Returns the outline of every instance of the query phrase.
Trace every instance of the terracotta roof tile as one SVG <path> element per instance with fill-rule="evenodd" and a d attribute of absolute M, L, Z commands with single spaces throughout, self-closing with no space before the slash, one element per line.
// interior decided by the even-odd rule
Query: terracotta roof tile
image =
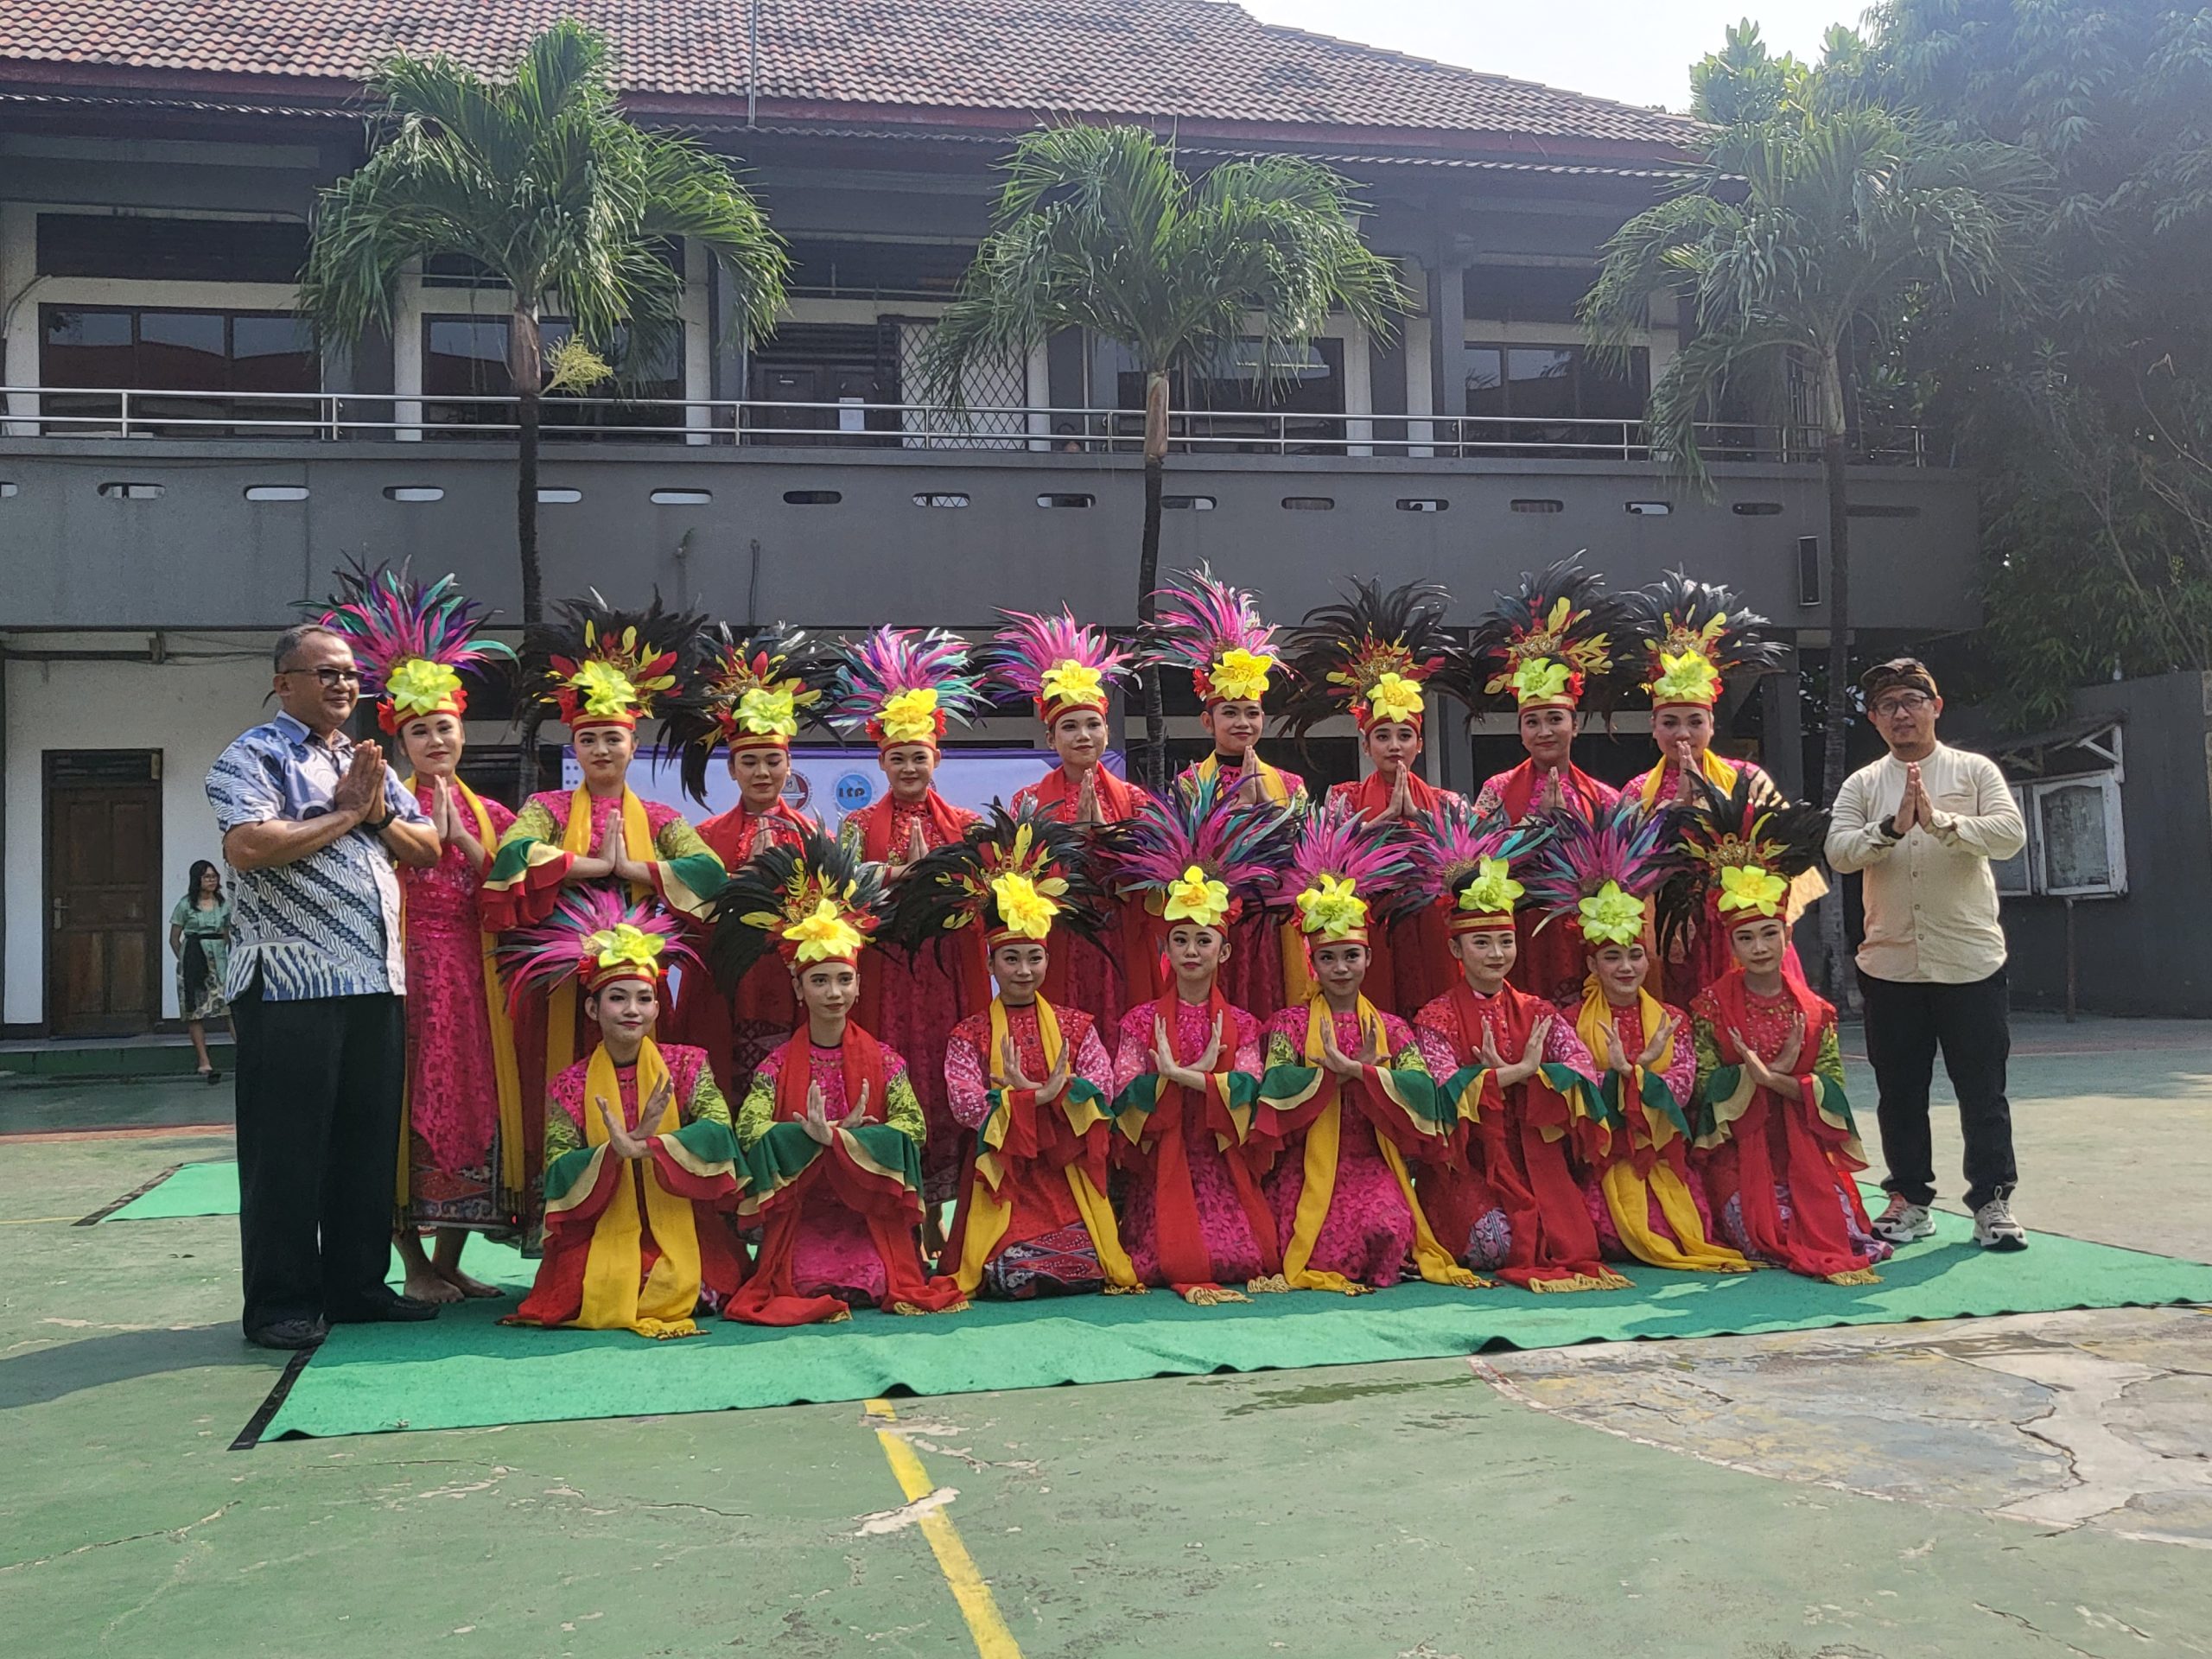
<path fill-rule="evenodd" d="M 1013 115 L 1147 116 L 1261 128 L 1388 130 L 1461 147 L 1480 137 L 1507 139 L 1516 149 L 1547 143 L 1676 147 L 1695 130 L 1687 119 L 1261 22 L 1224 0 L 761 0 L 758 93 L 766 105 L 864 106 Z M 130 70 L 133 85 L 187 83 L 207 92 L 206 76 L 273 77 L 295 89 L 343 92 L 390 52 L 442 50 L 487 72 L 505 67 L 531 33 L 570 15 L 602 28 L 615 41 L 625 89 L 652 104 L 742 100 L 747 91 L 748 0 L 0 0 L 0 67 L 67 64 Z"/>

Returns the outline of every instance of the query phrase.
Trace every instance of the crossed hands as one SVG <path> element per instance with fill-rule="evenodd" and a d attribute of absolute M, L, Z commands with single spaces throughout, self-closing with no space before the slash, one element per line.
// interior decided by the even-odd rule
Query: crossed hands
<path fill-rule="evenodd" d="M 805 1114 L 799 1121 L 806 1134 L 819 1145 L 828 1146 L 832 1137 L 832 1127 L 826 1116 L 826 1103 L 820 1083 L 810 1083 L 807 1096 Z M 857 1126 L 869 1121 L 869 1085 L 863 1081 L 855 1105 L 841 1122 L 845 1126 Z"/>
<path fill-rule="evenodd" d="M 1504 1060 L 1497 1046 L 1497 1037 L 1491 1019 L 1484 1017 L 1477 1057 L 1482 1067 L 1494 1075 L 1495 1081 L 1501 1089 L 1511 1087 L 1532 1077 L 1541 1065 L 1548 1033 L 1554 1021 L 1552 1016 L 1539 1017 L 1533 1025 L 1520 1059 L 1510 1064 Z"/>
<path fill-rule="evenodd" d="M 1333 1017 L 1323 1023 L 1321 1062 L 1325 1069 L 1340 1078 L 1348 1081 L 1361 1077 L 1368 1068 L 1380 1064 L 1382 1058 L 1382 1035 L 1376 1021 L 1362 1020 L 1360 1046 L 1356 1055 L 1345 1055 L 1337 1040 Z"/>
<path fill-rule="evenodd" d="M 1624 1075 L 1632 1069 L 1650 1067 L 1658 1064 L 1679 1029 L 1681 1022 L 1671 1014 L 1663 1016 L 1654 1034 L 1632 1065 L 1628 1060 L 1616 1029 L 1609 1020 L 1605 1027 L 1605 1058 L 1609 1070 Z"/>
<path fill-rule="evenodd" d="M 1217 1014 L 1213 1020 L 1209 1044 L 1193 1065 L 1186 1066 L 1176 1060 L 1173 1044 L 1165 1020 L 1156 1014 L 1154 1023 L 1154 1058 L 1155 1072 L 1164 1080 L 1190 1090 L 1204 1090 L 1209 1075 L 1215 1071 L 1224 1046 L 1223 1016 Z"/>
<path fill-rule="evenodd" d="M 1742 1065 L 1751 1076 L 1756 1086 L 1793 1096 L 1798 1093 L 1795 1079 L 1800 1064 L 1806 1034 L 1806 1022 L 1802 1011 L 1792 1014 L 1789 1035 L 1771 1064 L 1763 1059 L 1740 1031 L 1732 1027 L 1728 1035 L 1743 1058 Z"/>
<path fill-rule="evenodd" d="M 607 1145 L 625 1161 L 635 1161 L 648 1157 L 657 1129 L 673 1098 L 671 1082 L 664 1077 L 645 1102 L 635 1129 L 626 1128 L 621 1116 L 603 1096 L 594 1096 L 594 1103 L 607 1131 Z"/>
<path fill-rule="evenodd" d="M 1063 1094 L 1070 1077 L 1069 1046 L 1064 1043 L 1045 1081 L 1040 1084 L 1031 1080 L 1023 1071 L 1018 1047 L 1011 1034 L 1001 1043 L 1001 1070 L 1006 1089 L 1019 1091 L 1034 1091 L 1037 1106 L 1052 1104 Z"/>

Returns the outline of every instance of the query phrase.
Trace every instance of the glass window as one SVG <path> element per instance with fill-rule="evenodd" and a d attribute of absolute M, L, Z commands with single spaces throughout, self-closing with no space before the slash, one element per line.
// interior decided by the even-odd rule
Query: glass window
<path fill-rule="evenodd" d="M 1579 353 L 1573 348 L 1516 346 L 1507 350 L 1507 401 L 1514 416 L 1573 419 L 1576 415 L 1575 366 Z"/>
<path fill-rule="evenodd" d="M 227 393 L 313 393 L 320 389 L 321 365 L 311 328 L 289 313 L 119 307 L 82 308 L 41 306 L 41 385 L 52 389 L 41 401 L 55 434 L 118 430 L 123 413 L 120 396 L 60 390 L 79 388 L 131 391 L 130 433 L 149 435 L 233 435 L 255 429 L 227 423 L 258 416 L 265 422 L 313 422 L 315 405 L 307 401 L 251 402 L 224 396 Z"/>
<path fill-rule="evenodd" d="M 423 419 L 428 425 L 456 428 L 488 424 L 512 426 L 516 416 L 508 404 L 438 403 L 438 399 L 473 397 L 512 397 L 514 385 L 507 364 L 509 323 L 505 317 L 433 316 L 426 319 L 423 338 Z M 575 394 L 556 393 L 543 400 L 541 420 L 548 435 L 607 428 L 683 425 L 680 409 L 651 406 L 682 398 L 680 343 L 673 343 L 624 391 L 630 401 L 611 402 L 617 391 L 613 383 Z M 568 320 L 548 319 L 540 324 L 542 349 L 549 356 L 575 332 Z M 620 357 L 623 342 L 616 340 L 611 355 Z"/>

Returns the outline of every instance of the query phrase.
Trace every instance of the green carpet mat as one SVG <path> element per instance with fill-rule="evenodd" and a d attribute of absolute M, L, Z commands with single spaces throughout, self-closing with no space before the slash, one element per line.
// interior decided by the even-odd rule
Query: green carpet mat
<path fill-rule="evenodd" d="M 1537 1294 L 1504 1287 L 1471 1292 L 1414 1284 L 1356 1299 L 1306 1292 L 1200 1309 L 1165 1294 L 977 1305 L 963 1313 L 910 1319 L 865 1311 L 838 1325 L 776 1331 L 709 1319 L 702 1337 L 657 1344 L 625 1332 L 550 1332 L 498 1325 L 509 1299 L 454 1305 L 427 1324 L 339 1326 L 302 1372 L 263 1437 L 319 1436 L 633 1415 L 642 1398 L 666 1402 L 662 1411 L 691 1411 L 868 1399 L 900 1389 L 918 1395 L 1463 1355 L 1496 1345 L 1539 1349 L 1603 1339 L 1675 1338 L 2067 1309 L 2212 1300 L 2212 1267 L 2038 1233 L 2026 1253 L 1992 1255 L 1972 1245 L 1966 1220 L 1941 1215 L 1937 1237 L 1900 1252 L 1873 1286 L 1835 1287 L 1774 1270 L 1719 1277 L 1629 1266 L 1631 1291 Z M 464 1263 L 480 1277 L 521 1289 L 529 1268 L 515 1252 L 476 1242 Z"/>
<path fill-rule="evenodd" d="M 238 1169 L 235 1160 L 187 1163 L 102 1219 L 102 1223 L 194 1217 L 233 1216 L 238 1213 L 240 1203 Z"/>

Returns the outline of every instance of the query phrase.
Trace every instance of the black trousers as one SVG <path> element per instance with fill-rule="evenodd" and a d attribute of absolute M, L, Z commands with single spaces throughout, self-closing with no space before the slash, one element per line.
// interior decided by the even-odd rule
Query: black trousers
<path fill-rule="evenodd" d="M 347 1315 L 386 1294 L 405 1054 L 404 1001 L 387 993 L 282 1001 L 265 1000 L 257 985 L 231 1006 L 236 1026 L 236 1103 L 244 1288 L 243 1325 L 249 1333 L 284 1319 Z"/>
<path fill-rule="evenodd" d="M 1934 1059 L 1939 1046 L 1959 1103 L 1964 1147 L 1965 1204 L 1972 1210 L 2012 1189 L 2017 1180 L 2005 1075 L 2010 1046 L 2006 976 L 2002 968 L 1986 979 L 1957 985 L 1884 981 L 1860 971 L 1868 1054 L 1878 1085 L 1878 1130 L 1887 1172 L 1883 1188 L 1919 1205 L 1931 1203 L 1936 1192 L 1929 1122 L 1929 1093 Z"/>

